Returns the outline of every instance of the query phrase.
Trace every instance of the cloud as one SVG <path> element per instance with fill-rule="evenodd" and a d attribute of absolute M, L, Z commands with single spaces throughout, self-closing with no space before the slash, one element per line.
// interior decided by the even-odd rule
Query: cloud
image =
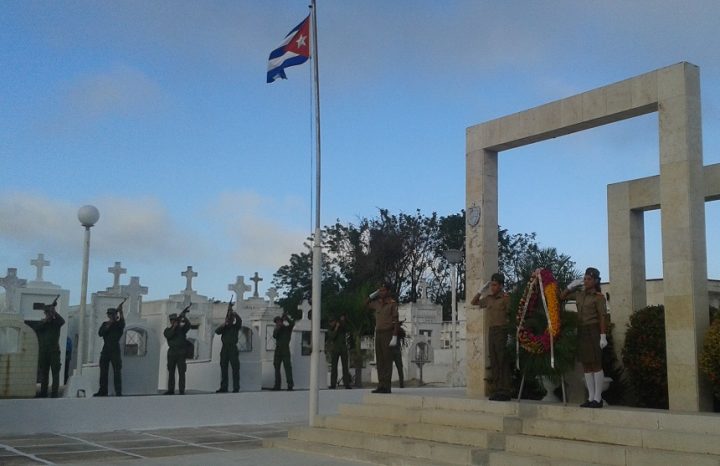
<path fill-rule="evenodd" d="M 79 78 L 68 83 L 60 91 L 55 113 L 50 115 L 48 126 L 57 131 L 80 128 L 95 124 L 106 119 L 115 118 L 141 117 L 153 113 L 162 107 L 165 98 L 161 87 L 143 72 L 126 65 L 116 65 L 108 70 Z"/>
<path fill-rule="evenodd" d="M 297 212 L 307 209 L 302 202 L 294 198 L 277 199 L 260 195 L 254 192 L 223 192 L 208 210 L 208 214 L 222 229 L 234 260 L 242 264 L 258 267 L 276 268 L 288 262 L 291 254 L 302 250 L 302 243 L 308 235 L 307 231 L 298 226 Z"/>
<path fill-rule="evenodd" d="M 183 257 L 189 248 L 204 250 L 203 243 L 192 237 L 176 225 L 165 208 L 158 200 L 151 198 L 120 199 L 116 198 L 101 198 L 92 202 L 100 212 L 100 219 L 92 230 L 92 250 L 95 257 L 138 259 L 144 260 L 167 259 Z M 77 218 L 78 205 L 67 200 L 49 199 L 39 194 L 14 192 L 4 194 L 0 199 L 0 240 L 13 244 L 30 252 L 40 251 L 65 258 L 76 257 L 82 245 L 82 229 Z"/>

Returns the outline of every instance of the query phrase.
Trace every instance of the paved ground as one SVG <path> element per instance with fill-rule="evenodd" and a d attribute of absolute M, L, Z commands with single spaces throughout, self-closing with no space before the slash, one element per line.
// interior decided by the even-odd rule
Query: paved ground
<path fill-rule="evenodd" d="M 170 465 L 238 465 L 283 464 L 296 466 L 327 465 L 356 465 L 360 463 L 321 456 L 287 451 L 273 448 L 262 448 L 263 439 L 275 437 L 286 437 L 289 428 L 298 423 L 277 423 L 273 424 L 236 425 L 150 430 L 124 430 L 111 432 L 64 434 L 55 433 L 6 436 L 0 437 L 0 465 L 75 464 L 86 466 L 115 464 Z"/>

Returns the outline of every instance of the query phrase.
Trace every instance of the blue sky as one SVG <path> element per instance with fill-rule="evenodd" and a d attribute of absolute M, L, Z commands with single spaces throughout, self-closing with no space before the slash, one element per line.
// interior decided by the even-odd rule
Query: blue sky
<path fill-rule="evenodd" d="M 161 299 L 186 287 L 180 273 L 190 264 L 199 274 L 192 284 L 199 293 L 228 300 L 227 284 L 259 271 L 264 293 L 276 269 L 285 263 L 311 230 L 313 134 L 309 63 L 288 70 L 288 80 L 265 84 L 268 53 L 307 15 L 307 1 L 7 1 L 0 14 L 0 274 L 15 266 L 21 278 L 35 278 L 30 261 L 42 252 L 51 263 L 44 278 L 71 290 L 71 304 L 79 301 L 83 231 L 75 215 L 82 204 L 96 204 L 102 216 L 92 233 L 89 291 L 99 291 L 113 284 L 107 269 L 119 260 L 128 271 L 121 283 L 136 275 L 150 290 L 146 299 Z M 705 164 L 720 162 L 720 35 L 717 30 L 718 1 L 425 1 L 318 1 L 323 170 L 322 224 L 374 215 L 379 207 L 396 211 L 454 214 L 465 206 L 465 128 L 682 61 L 694 62 L 701 70 Z M 580 268 L 596 265 L 607 279 L 606 184 L 659 174 L 657 117 L 653 114 L 500 154 L 500 224 L 514 233 L 537 232 L 539 242 L 571 255 Z M 646 214 L 648 277 L 661 277 L 660 213 Z M 709 276 L 720 279 L 719 247 L 714 244 L 720 223 L 718 202 L 706 204 Z"/>

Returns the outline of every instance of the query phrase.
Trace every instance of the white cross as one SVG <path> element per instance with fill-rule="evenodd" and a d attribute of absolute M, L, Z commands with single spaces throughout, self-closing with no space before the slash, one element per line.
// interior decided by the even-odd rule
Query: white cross
<path fill-rule="evenodd" d="M 264 279 L 260 278 L 257 272 L 255 272 L 254 276 L 249 279 L 255 283 L 255 287 L 253 297 L 259 297 L 258 288 L 258 283 Z"/>
<path fill-rule="evenodd" d="M 14 313 L 14 299 L 16 288 L 25 286 L 28 280 L 24 279 L 18 279 L 17 274 L 17 268 L 7 268 L 7 276 L 0 278 L 0 286 L 4 287 L 6 291 L 5 295 L 6 303 L 6 313 Z"/>
<path fill-rule="evenodd" d="M 192 289 L 192 280 L 194 276 L 195 278 L 198 274 L 197 272 L 193 272 L 192 267 L 193 266 L 188 266 L 185 272 L 181 272 L 182 276 L 186 277 L 186 286 L 185 290 L 186 292 L 190 291 L 191 293 Z"/>
<path fill-rule="evenodd" d="M 272 287 L 266 292 L 266 296 L 268 296 L 270 300 L 270 305 L 274 304 L 276 297 L 277 299 L 278 294 L 277 290 L 273 287 Z"/>
<path fill-rule="evenodd" d="M 244 276 L 237 276 L 235 284 L 228 284 L 228 290 L 232 291 L 236 294 L 238 303 L 244 299 L 244 293 L 252 290 L 252 286 L 244 284 Z"/>
<path fill-rule="evenodd" d="M 117 290 L 119 286 L 120 275 L 126 273 L 127 271 L 126 269 L 121 267 L 121 262 L 115 262 L 113 267 L 108 267 L 108 272 L 112 273 L 114 277 L 112 290 L 113 289 Z"/>
<path fill-rule="evenodd" d="M 49 266 L 51 262 L 44 260 L 44 254 L 39 253 L 37 258 L 30 261 L 31 265 L 36 267 L 36 281 L 43 282 L 43 270 L 44 266 Z"/>
<path fill-rule="evenodd" d="M 121 291 L 121 295 L 127 296 L 129 301 L 128 308 L 128 314 L 136 315 L 139 316 L 139 308 L 141 300 L 141 295 L 145 295 L 148 294 L 148 287 L 140 286 L 139 277 L 133 276 L 130 280 L 129 285 L 124 285 L 120 287 Z"/>
<path fill-rule="evenodd" d="M 300 305 L 299 304 L 298 309 L 302 311 L 302 318 L 309 319 L 309 313 L 312 308 L 310 304 L 307 299 L 304 299 Z"/>

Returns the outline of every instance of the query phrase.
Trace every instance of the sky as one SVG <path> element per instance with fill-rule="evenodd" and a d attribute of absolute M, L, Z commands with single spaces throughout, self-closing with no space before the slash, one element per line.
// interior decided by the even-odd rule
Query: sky
<path fill-rule="evenodd" d="M 4 0 L 0 15 L 0 277 L 12 266 L 21 278 L 36 278 L 30 262 L 41 252 L 50 263 L 43 278 L 70 290 L 70 304 L 78 304 L 82 267 L 83 228 L 76 217 L 79 207 L 90 203 L 100 210 L 100 220 L 91 230 L 89 292 L 101 291 L 113 284 L 108 268 L 119 260 L 127 270 L 120 284 L 137 275 L 150 292 L 143 299 L 162 299 L 185 289 L 184 269 L 190 265 L 198 274 L 192 286 L 200 294 L 226 301 L 237 276 L 261 275 L 260 294 L 267 292 L 274 272 L 298 251 L 313 228 L 314 138 L 310 63 L 287 69 L 288 80 L 265 83 L 268 55 L 308 13 L 306 0 L 169 1 L 61 1 Z M 704 164 L 720 163 L 720 64 L 719 3 L 715 0 L 495 1 L 465 0 L 317 1 L 322 163 L 321 217 L 323 225 L 374 216 L 381 207 L 393 212 L 455 214 L 465 207 L 465 132 L 468 127 L 684 61 L 700 66 Z M 501 153 L 499 167 L 499 223 L 511 233 L 536 233 L 538 242 L 570 255 L 580 269 L 595 265 L 608 278 L 606 184 L 659 174 L 657 115 L 652 114 Z M 647 278 L 661 278 L 660 212 L 646 213 Z M 714 202 L 706 204 L 708 274 L 720 279 L 719 208 Z"/>

